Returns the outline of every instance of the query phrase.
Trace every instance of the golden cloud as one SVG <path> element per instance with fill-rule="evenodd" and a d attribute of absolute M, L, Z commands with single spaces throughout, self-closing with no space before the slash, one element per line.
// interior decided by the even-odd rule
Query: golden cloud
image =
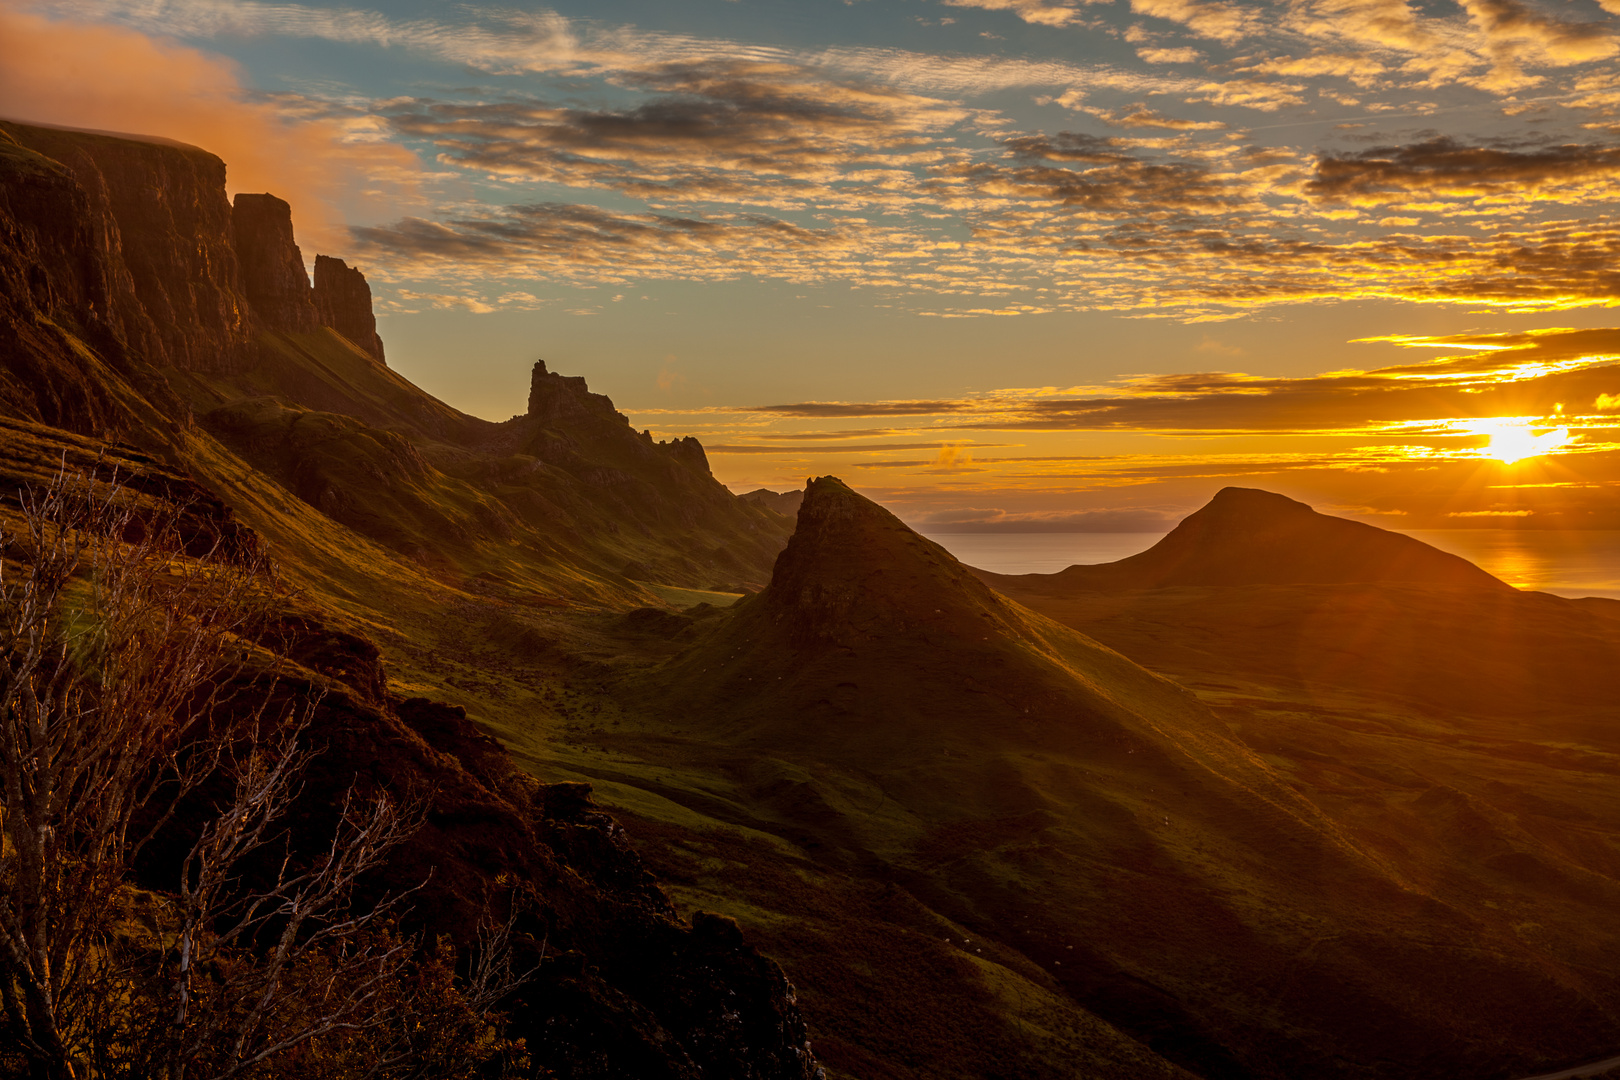
<path fill-rule="evenodd" d="M 345 242 L 337 203 L 356 190 L 391 188 L 395 197 L 415 182 L 415 158 L 400 147 L 375 140 L 363 117 L 312 116 L 297 102 L 251 99 L 231 61 L 122 27 L 52 19 L 0 6 L 0 41 L 5 42 L 5 62 L 0 67 L 0 106 L 7 117 L 23 121 L 157 136 L 199 146 L 227 160 L 230 191 L 271 191 L 291 202 L 300 240 L 335 251 Z"/>

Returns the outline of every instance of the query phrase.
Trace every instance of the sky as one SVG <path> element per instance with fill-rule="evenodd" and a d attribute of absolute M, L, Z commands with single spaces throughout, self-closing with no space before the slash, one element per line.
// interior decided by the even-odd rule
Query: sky
<path fill-rule="evenodd" d="M 1155 531 L 1231 484 L 1278 490 L 1323 509 L 1397 527 L 1620 527 L 1620 220 L 1620 0 L 1099 0 L 669 0 L 479 6 L 393 0 L 359 6 L 238 0 L 0 0 L 0 116 L 182 139 L 221 154 L 234 191 L 271 191 L 291 201 L 305 256 L 336 254 L 367 273 L 392 367 L 454 406 L 498 421 L 522 409 L 532 360 L 586 380 L 657 437 L 698 435 L 719 478 L 737 490 L 786 489 L 831 472 L 925 529 Z"/>

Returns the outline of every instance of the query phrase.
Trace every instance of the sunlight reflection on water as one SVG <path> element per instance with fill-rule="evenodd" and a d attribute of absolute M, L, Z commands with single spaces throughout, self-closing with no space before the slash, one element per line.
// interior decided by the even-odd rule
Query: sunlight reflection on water
<path fill-rule="evenodd" d="M 1451 529 L 1447 530 L 1410 530 L 1407 534 L 1473 562 L 1512 585 L 1571 597 L 1598 596 L 1620 599 L 1620 531 L 1592 530 L 1560 532 L 1537 530 L 1489 529 Z M 1155 533 L 929 533 L 929 537 L 967 564 L 1002 574 L 1054 573 L 1071 565 L 1111 562 L 1148 549 L 1162 537 Z"/>
<path fill-rule="evenodd" d="M 1441 549 L 1466 558 L 1514 586 L 1574 597 L 1593 596 L 1620 598 L 1620 531 L 1606 530 L 1452 529 L 1448 530 L 1411 530 L 1406 533 Z"/>

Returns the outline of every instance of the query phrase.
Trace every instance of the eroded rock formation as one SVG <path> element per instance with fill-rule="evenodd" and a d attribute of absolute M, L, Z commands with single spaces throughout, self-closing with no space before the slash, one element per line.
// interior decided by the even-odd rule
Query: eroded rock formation
<path fill-rule="evenodd" d="M 0 126 L 19 145 L 58 165 L 48 180 L 34 165 L 36 180 L 19 188 L 60 203 L 52 209 L 37 205 L 27 216 L 35 236 L 34 273 L 54 280 L 53 309 L 89 331 L 113 335 L 150 364 L 190 371 L 225 371 L 239 368 L 250 359 L 254 325 L 244 297 L 231 226 L 231 208 L 225 197 L 225 166 L 221 159 L 200 149 L 166 141 L 142 141 L 81 132 L 6 123 Z"/>
<path fill-rule="evenodd" d="M 314 267 L 313 299 L 319 320 L 370 354 L 380 363 L 386 363 L 383 344 L 377 332 L 370 287 L 360 269 L 348 267 L 342 259 L 317 254 Z"/>
<path fill-rule="evenodd" d="M 241 263 L 244 291 L 255 312 L 268 329 L 287 332 L 310 332 L 321 326 L 301 253 L 294 239 L 290 205 L 272 194 L 239 194 L 234 199 L 232 221 L 236 250 Z"/>

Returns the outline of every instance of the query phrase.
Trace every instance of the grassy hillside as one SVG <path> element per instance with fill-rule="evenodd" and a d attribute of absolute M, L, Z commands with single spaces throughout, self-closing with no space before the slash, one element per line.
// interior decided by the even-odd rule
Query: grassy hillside
<path fill-rule="evenodd" d="M 1430 720 L 1422 733 L 1350 703 L 1336 711 L 1237 693 L 1193 695 L 1092 640 L 990 592 L 941 550 L 833 481 L 813 484 L 798 531 L 765 593 L 670 632 L 616 696 L 611 717 L 582 725 L 571 749 L 531 750 L 537 771 L 594 778 L 606 798 L 630 811 L 678 899 L 731 912 L 785 962 L 802 989 L 812 1024 L 834 1038 L 826 1058 L 852 1075 L 939 1076 L 1010 1075 L 1060 1075 L 1072 1040 L 1088 1044 L 1087 1066 L 1099 1075 L 1140 1075 L 1125 1048 L 1143 1048 L 1206 1076 L 1457 1076 L 1578 1059 L 1619 1040 L 1610 1004 L 1620 953 L 1607 930 L 1590 931 L 1616 900 L 1611 775 L 1601 759 L 1482 741 L 1448 748 L 1446 740 L 1482 736 L 1479 724 Z M 1554 839 L 1545 820 L 1529 828 L 1453 784 L 1473 756 L 1489 760 L 1488 786 L 1521 792 L 1554 819 L 1594 796 L 1597 813 Z"/>

